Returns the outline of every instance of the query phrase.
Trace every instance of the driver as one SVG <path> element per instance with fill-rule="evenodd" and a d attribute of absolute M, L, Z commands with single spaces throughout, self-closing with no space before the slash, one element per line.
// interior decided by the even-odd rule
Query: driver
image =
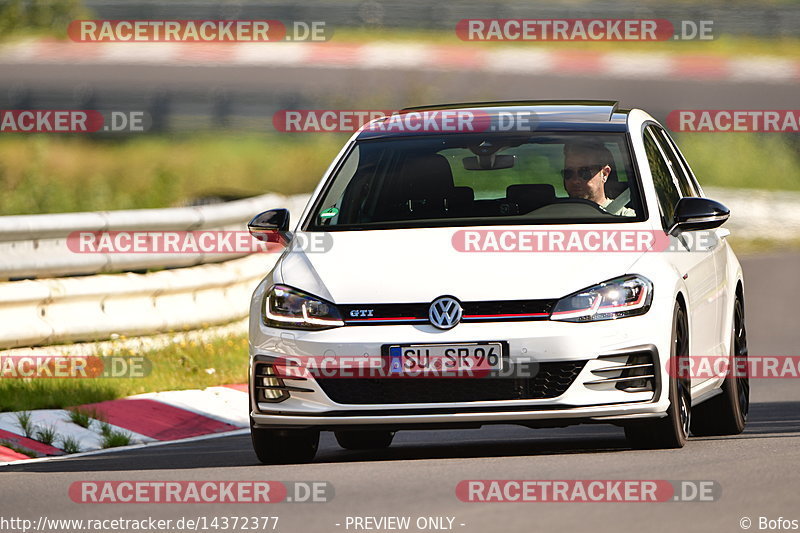
<path fill-rule="evenodd" d="M 605 185 L 612 172 L 614 160 L 610 151 L 600 143 L 586 143 L 569 143 L 564 145 L 564 167 L 562 174 L 564 181 L 564 186 L 570 198 L 589 200 L 595 203 L 605 210 L 614 215 L 627 216 L 636 216 L 635 211 L 618 202 L 612 204 L 613 200 L 606 196 Z"/>

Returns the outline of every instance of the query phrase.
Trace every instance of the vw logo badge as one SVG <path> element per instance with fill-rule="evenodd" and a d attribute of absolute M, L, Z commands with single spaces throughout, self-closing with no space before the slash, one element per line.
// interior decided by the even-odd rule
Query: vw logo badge
<path fill-rule="evenodd" d="M 440 329 L 446 330 L 452 328 L 458 324 L 461 320 L 463 311 L 459 302 L 454 297 L 442 296 L 433 301 L 429 309 L 429 319 L 432 325 Z"/>

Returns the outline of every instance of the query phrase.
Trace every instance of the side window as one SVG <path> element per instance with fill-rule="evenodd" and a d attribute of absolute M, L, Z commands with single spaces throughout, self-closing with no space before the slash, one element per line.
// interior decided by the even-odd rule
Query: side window
<path fill-rule="evenodd" d="M 674 182 L 667 163 L 662 154 L 653 136 L 652 127 L 648 127 L 645 131 L 643 139 L 649 166 L 651 171 L 665 226 L 671 225 L 674 215 L 675 207 L 681 196 Z"/>
<path fill-rule="evenodd" d="M 696 178 L 683 155 L 678 148 L 675 142 L 665 130 L 661 130 L 662 135 L 666 140 L 669 146 L 676 155 L 681 166 L 688 178 L 688 181 L 692 189 L 695 193 L 694 196 L 702 197 L 702 190 Z"/>
<path fill-rule="evenodd" d="M 668 164 L 672 170 L 674 175 L 677 179 L 681 192 L 682 196 L 687 197 L 695 197 L 699 196 L 691 181 L 682 161 L 675 151 L 674 146 L 667 139 L 666 132 L 658 128 L 653 131 L 657 133 L 656 141 L 657 140 L 663 152 L 666 156 Z"/>
<path fill-rule="evenodd" d="M 339 215 L 342 208 L 346 189 L 352 178 L 356 173 L 358 169 L 360 158 L 360 147 L 356 145 L 352 152 L 346 159 L 344 164 L 338 173 L 344 176 L 348 176 L 348 179 L 337 180 L 326 194 L 325 198 L 329 205 L 322 206 L 321 213 L 325 216 L 316 222 L 322 225 L 336 225 L 339 221 Z"/>

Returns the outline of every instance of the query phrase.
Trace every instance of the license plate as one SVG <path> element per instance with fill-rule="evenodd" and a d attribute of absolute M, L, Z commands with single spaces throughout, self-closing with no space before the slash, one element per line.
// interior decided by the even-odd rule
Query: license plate
<path fill-rule="evenodd" d="M 482 343 L 480 344 L 432 344 L 424 345 L 390 346 L 389 352 L 391 357 L 390 373 L 395 374 L 454 373 L 486 372 L 496 370 L 502 370 L 502 343 Z"/>

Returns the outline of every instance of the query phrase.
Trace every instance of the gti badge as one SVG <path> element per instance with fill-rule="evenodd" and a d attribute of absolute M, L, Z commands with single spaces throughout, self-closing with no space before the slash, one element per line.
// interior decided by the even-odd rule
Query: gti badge
<path fill-rule="evenodd" d="M 356 318 L 359 317 L 372 317 L 373 315 L 374 310 L 372 309 L 355 309 L 350 311 L 350 317 Z"/>
<path fill-rule="evenodd" d="M 448 330 L 452 328 L 460 322 L 463 311 L 459 302 L 455 298 L 447 296 L 442 296 L 433 301 L 429 309 L 429 319 L 432 325 L 440 329 Z"/>

